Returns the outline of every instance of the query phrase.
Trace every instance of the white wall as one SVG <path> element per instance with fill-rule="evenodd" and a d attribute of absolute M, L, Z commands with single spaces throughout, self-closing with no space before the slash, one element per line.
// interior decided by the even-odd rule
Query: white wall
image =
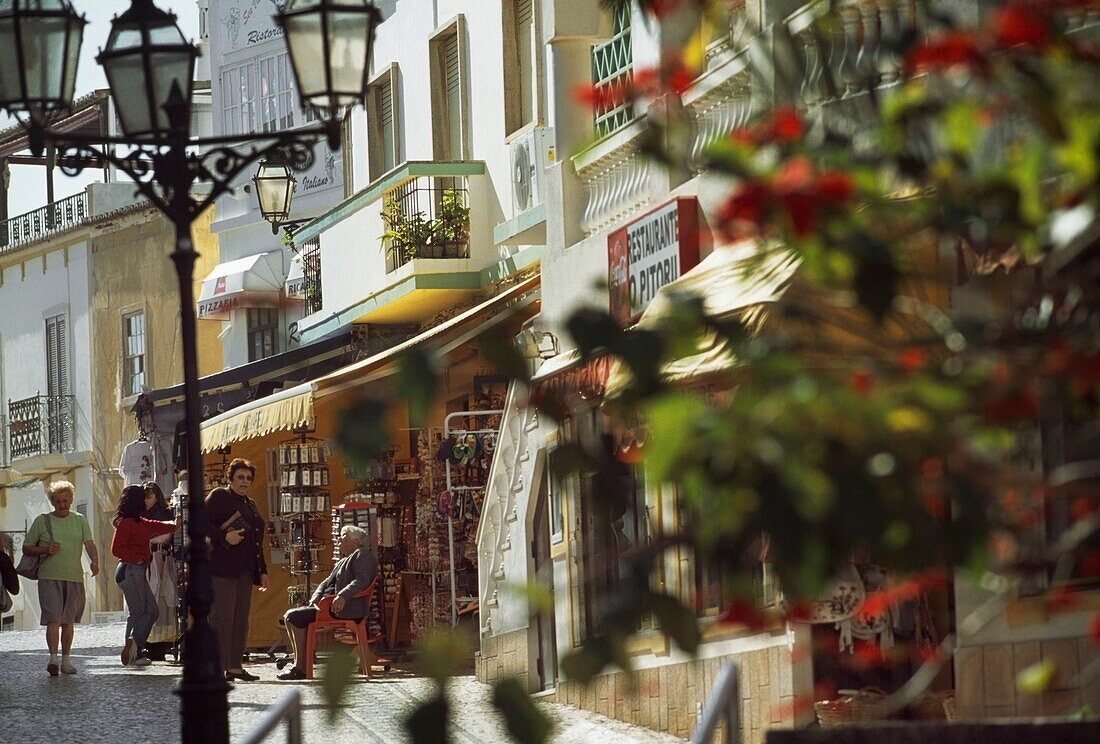
<path fill-rule="evenodd" d="M 45 319 L 50 316 L 65 313 L 68 323 L 69 381 L 76 403 L 76 450 L 86 451 L 92 448 L 90 424 L 91 381 L 89 372 L 90 346 L 90 309 L 88 245 L 82 242 L 70 246 L 68 251 L 56 250 L 4 269 L 0 290 L 0 316 L 3 320 L 4 346 L 3 391 L 7 399 L 16 400 L 47 393 Z"/>
<path fill-rule="evenodd" d="M 286 50 L 283 34 L 272 18 L 276 8 L 273 3 L 248 0 L 210 0 L 208 20 L 213 120 L 213 132 L 218 135 L 224 134 L 222 75 L 224 69 L 250 63 Z M 293 253 L 282 245 L 280 236 L 272 234 L 270 224 L 261 219 L 251 180 L 258 166 L 253 164 L 234 180 L 235 192 L 219 198 L 212 230 L 219 236 L 220 262 L 280 249 L 284 254 L 284 269 L 289 270 Z M 322 142 L 315 147 L 313 167 L 295 174 L 297 183 L 291 214 L 292 219 L 318 216 L 344 197 L 343 158 Z M 248 363 L 246 310 L 237 310 L 223 326 L 222 344 L 225 369 Z M 286 351 L 291 344 L 287 328 L 302 318 L 304 305 L 299 301 L 281 303 L 279 351 Z M 295 90 L 292 103 L 297 121 L 302 121 L 299 98 Z M 259 107 L 259 76 L 255 80 Z"/>

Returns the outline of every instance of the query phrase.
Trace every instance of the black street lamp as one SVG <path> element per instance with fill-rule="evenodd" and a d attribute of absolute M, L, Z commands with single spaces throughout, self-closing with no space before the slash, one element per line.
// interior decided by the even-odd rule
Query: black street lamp
<path fill-rule="evenodd" d="M 131 8 L 113 20 L 108 43 L 97 58 L 105 70 L 124 136 L 91 138 L 50 130 L 51 118 L 71 108 L 84 21 L 66 0 L 0 0 L 0 107 L 17 118 L 26 129 L 31 150 L 40 155 L 47 141 L 59 146 L 61 170 L 73 176 L 88 162 L 110 164 L 134 180 L 137 191 L 164 213 L 175 227 L 173 258 L 178 279 L 182 337 L 189 494 L 195 495 L 190 504 L 187 606 L 194 617 L 183 638 L 183 677 L 180 685 L 182 738 L 187 744 L 229 744 L 227 683 L 222 673 L 215 636 L 208 619 L 212 597 L 208 551 L 203 530 L 204 512 L 200 441 L 200 418 L 193 271 L 197 255 L 191 239 L 191 224 L 221 195 L 232 190 L 231 182 L 254 163 L 269 161 L 303 171 L 314 162 L 313 145 L 325 138 L 333 149 L 339 148 L 340 120 L 346 107 L 363 102 L 372 45 L 381 14 L 369 0 L 290 0 L 276 18 L 283 28 L 303 103 L 324 115 L 323 123 L 285 132 L 194 139 L 189 135 L 193 68 L 198 49 L 184 40 L 173 15 L 157 9 L 150 0 L 132 0 Z M 200 192 L 191 188 L 199 183 L 210 187 Z"/>

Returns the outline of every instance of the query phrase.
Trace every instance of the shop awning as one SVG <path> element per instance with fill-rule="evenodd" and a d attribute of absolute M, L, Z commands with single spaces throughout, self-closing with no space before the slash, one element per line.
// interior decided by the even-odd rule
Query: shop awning
<path fill-rule="evenodd" d="M 528 307 L 538 298 L 540 275 L 536 274 L 495 296 L 423 332 L 411 339 L 332 373 L 242 405 L 224 414 L 209 419 L 201 423 L 201 451 L 206 453 L 232 443 L 312 423 L 314 419 L 313 403 L 315 398 L 329 395 L 386 377 L 397 370 L 396 362 L 402 353 L 412 348 L 429 343 L 444 353 L 450 351 Z"/>
<path fill-rule="evenodd" d="M 288 299 L 302 300 L 306 299 L 306 286 L 303 263 L 300 259 L 292 260 L 288 274 L 285 281 L 285 294 Z"/>
<path fill-rule="evenodd" d="M 317 397 L 331 395 L 355 386 L 378 380 L 396 371 L 396 363 L 401 354 L 413 348 L 430 343 L 442 353 L 448 352 L 522 311 L 539 297 L 540 275 L 535 274 L 512 287 L 480 303 L 400 344 L 316 380 Z"/>
<path fill-rule="evenodd" d="M 673 310 L 680 296 L 687 294 L 702 297 L 704 313 L 710 318 L 723 319 L 736 315 L 751 326 L 757 326 L 761 322 L 767 305 L 781 298 L 799 265 L 798 259 L 789 253 L 772 249 L 762 257 L 760 245 L 753 239 L 717 248 L 694 268 L 660 289 L 637 323 L 637 327 L 651 327 Z M 737 361 L 725 342 L 713 335 L 699 340 L 698 353 L 667 363 L 663 371 L 666 379 L 673 382 L 686 382 L 727 372 L 736 366 Z M 606 397 L 615 397 L 630 383 L 630 372 L 617 358 L 612 364 L 605 391 Z"/>
<path fill-rule="evenodd" d="M 283 267 L 283 251 L 277 250 L 249 256 L 217 265 L 212 272 L 203 279 L 197 306 L 197 318 L 209 320 L 228 320 L 232 310 L 244 307 L 273 307 L 278 305 L 280 294 L 283 289 L 286 273 Z"/>
<path fill-rule="evenodd" d="M 229 412 L 204 421 L 201 426 L 201 452 L 207 453 L 235 442 L 266 435 L 273 432 L 313 423 L 313 404 L 314 383 L 306 382 L 240 406 Z"/>

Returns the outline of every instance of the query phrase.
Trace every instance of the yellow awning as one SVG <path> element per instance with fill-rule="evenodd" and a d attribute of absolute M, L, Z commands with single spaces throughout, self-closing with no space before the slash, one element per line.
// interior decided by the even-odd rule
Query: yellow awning
<path fill-rule="evenodd" d="M 540 275 L 536 273 L 513 286 L 402 343 L 317 379 L 316 383 L 317 397 L 328 396 L 356 386 L 376 381 L 397 371 L 396 364 L 403 352 L 428 343 L 442 352 L 447 352 L 505 320 L 520 312 L 529 312 L 525 309 L 539 297 Z"/>
<path fill-rule="evenodd" d="M 232 443 L 303 425 L 313 423 L 313 383 L 304 383 L 236 408 L 226 413 L 202 422 L 201 427 L 201 452 L 207 453 Z"/>
<path fill-rule="evenodd" d="M 429 343 L 445 352 L 507 319 L 517 312 L 531 312 L 527 309 L 538 297 L 539 275 L 535 274 L 491 298 L 423 332 L 414 338 L 316 379 L 251 402 L 201 423 L 201 452 L 207 453 L 232 443 L 314 423 L 314 399 L 374 381 L 394 373 L 401 353 L 416 346 Z"/>
<path fill-rule="evenodd" d="M 662 287 L 638 320 L 637 326 L 643 328 L 652 327 L 675 307 L 677 295 L 691 294 L 702 298 L 704 312 L 709 318 L 721 319 L 738 315 L 751 327 L 760 327 L 767 305 L 781 298 L 799 265 L 798 259 L 790 253 L 770 247 L 766 254 L 761 255 L 762 247 L 756 240 L 745 240 L 731 245 L 718 247 L 695 267 L 679 278 Z M 728 345 L 712 333 L 699 340 L 698 353 L 667 363 L 663 369 L 664 378 L 673 382 L 686 382 L 730 371 L 738 363 Z M 605 398 L 615 398 L 630 382 L 630 371 L 618 358 L 612 364 L 605 390 Z"/>

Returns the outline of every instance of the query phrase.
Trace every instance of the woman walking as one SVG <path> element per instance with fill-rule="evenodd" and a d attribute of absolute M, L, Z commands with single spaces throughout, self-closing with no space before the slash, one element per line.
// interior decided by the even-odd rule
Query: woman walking
<path fill-rule="evenodd" d="M 76 487 L 69 481 L 55 481 L 46 489 L 54 511 L 37 516 L 26 535 L 22 553 L 35 556 L 49 556 L 40 565 L 38 577 L 38 593 L 41 609 L 41 624 L 46 626 L 46 637 L 50 658 L 46 669 L 51 676 L 77 673 L 70 656 L 74 633 L 74 626 L 82 617 L 86 601 L 81 547 L 88 553 L 92 577 L 99 573 L 98 555 L 87 520 L 81 513 L 71 510 Z M 60 661 L 58 657 L 59 643 L 61 650 Z"/>
<path fill-rule="evenodd" d="M 248 495 L 254 481 L 256 469 L 249 460 L 238 458 L 231 461 L 227 469 L 228 488 L 220 487 L 212 490 L 205 500 L 208 532 L 211 543 L 211 570 L 214 595 L 209 618 L 217 634 L 223 669 L 227 680 L 253 681 L 259 678 L 245 671 L 242 664 L 247 638 L 253 585 L 265 592 L 268 587 L 268 575 L 262 547 L 265 524 L 254 502 Z"/>
<path fill-rule="evenodd" d="M 149 665 L 151 661 L 143 651 L 150 632 L 158 617 L 156 601 L 147 579 L 147 570 L 151 561 L 150 540 L 159 535 L 169 535 L 177 529 L 177 522 L 152 520 L 142 516 L 156 501 L 155 494 L 148 492 L 140 485 L 129 485 L 122 490 L 114 521 L 115 528 L 110 551 L 120 562 L 115 578 L 124 594 L 129 611 L 127 636 L 121 655 L 122 665 L 140 667 Z"/>

